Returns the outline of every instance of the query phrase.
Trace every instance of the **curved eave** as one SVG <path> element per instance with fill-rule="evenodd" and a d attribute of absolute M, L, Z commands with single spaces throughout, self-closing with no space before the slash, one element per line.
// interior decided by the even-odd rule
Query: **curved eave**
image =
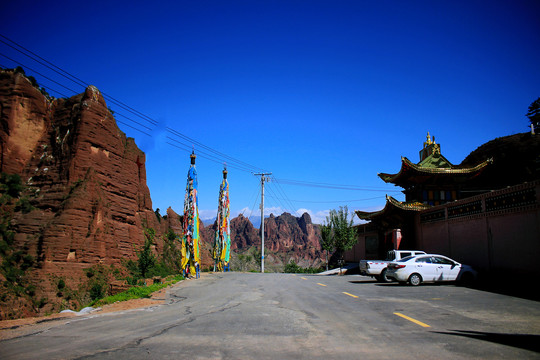
<path fill-rule="evenodd" d="M 358 210 L 355 212 L 358 217 L 363 220 L 372 220 L 377 217 L 387 214 L 393 211 L 418 212 L 432 207 L 418 202 L 411 203 L 401 202 L 392 197 L 387 195 L 385 207 L 381 210 L 373 212 L 364 212 Z"/>
<path fill-rule="evenodd" d="M 413 163 L 403 156 L 402 161 L 402 165 L 400 171 L 396 174 L 379 173 L 378 176 L 387 183 L 392 183 L 396 184 L 407 182 L 410 177 L 417 176 L 425 176 L 438 175 L 449 176 L 462 175 L 471 177 L 471 178 L 476 176 L 487 166 L 493 162 L 493 159 L 489 159 L 471 168 L 426 168 Z"/>

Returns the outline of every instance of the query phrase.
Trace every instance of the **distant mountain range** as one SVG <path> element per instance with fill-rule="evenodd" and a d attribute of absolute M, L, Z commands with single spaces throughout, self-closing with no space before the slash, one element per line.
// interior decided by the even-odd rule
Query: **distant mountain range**
<path fill-rule="evenodd" d="M 320 267 L 323 262 L 323 256 L 320 246 L 320 229 L 318 225 L 312 224 L 310 215 L 306 212 L 300 217 L 295 217 L 287 212 L 277 216 L 271 215 L 265 218 L 265 269 L 272 271 L 282 271 L 284 266 L 292 260 L 302 267 Z M 231 264 L 234 269 L 249 270 L 257 270 L 260 265 L 260 255 L 261 239 L 259 229 L 255 228 L 252 221 L 240 214 L 238 217 L 231 219 L 230 229 L 231 233 Z M 211 225 L 207 226 L 201 231 L 204 243 L 208 245 L 212 243 L 215 235 L 215 231 L 212 220 Z M 260 217 L 251 217 L 255 222 L 260 224 Z M 248 264 L 243 263 L 247 255 L 251 258 Z"/>
<path fill-rule="evenodd" d="M 253 226 L 257 229 L 261 228 L 260 227 L 261 221 L 261 217 L 259 216 L 251 216 L 249 219 Z M 216 220 L 216 217 L 209 219 L 201 220 L 205 227 L 208 226 L 210 226 L 214 224 Z M 265 219 L 270 217 L 269 215 L 264 217 L 266 218 Z"/>

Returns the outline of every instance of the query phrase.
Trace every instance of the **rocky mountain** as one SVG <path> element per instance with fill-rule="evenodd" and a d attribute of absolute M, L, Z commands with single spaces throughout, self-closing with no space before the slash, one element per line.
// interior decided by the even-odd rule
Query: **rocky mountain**
<path fill-rule="evenodd" d="M 145 154 L 118 127 L 100 91 L 94 86 L 87 87 L 84 93 L 69 98 L 53 99 L 43 92 L 31 77 L 26 77 L 22 69 L 0 69 L 0 264 L 0 319 L 20 317 L 54 312 L 64 308 L 76 308 L 87 303 L 89 292 L 102 290 L 91 286 L 99 277 L 112 293 L 125 286 L 126 260 L 137 261 L 137 253 L 143 246 L 149 230 L 152 234 L 152 252 L 161 255 L 167 248 L 167 238 L 171 233 L 182 236 L 182 217 L 169 207 L 166 217 L 154 212 L 146 179 Z M 296 218 L 289 214 L 265 219 L 266 263 L 269 269 L 280 271 L 292 258 L 302 267 L 320 266 L 322 257 L 318 243 L 319 228 L 312 224 L 308 214 Z M 247 218 L 240 216 L 231 220 L 232 250 L 232 266 L 260 251 L 260 233 Z M 200 222 L 202 270 L 213 266 L 211 254 L 215 226 L 204 226 Z"/>
<path fill-rule="evenodd" d="M 324 258 L 319 242 L 320 230 L 317 225 L 312 224 L 310 215 L 305 213 L 300 217 L 295 217 L 288 213 L 284 213 L 276 217 L 272 213 L 265 221 L 265 269 L 272 271 L 282 271 L 284 266 L 292 260 L 302 267 L 318 267 L 323 264 Z M 240 214 L 238 217 L 231 219 L 231 248 L 232 252 L 231 263 L 233 269 L 258 269 L 260 265 L 259 260 L 261 245 L 260 231 L 253 226 L 249 219 Z M 213 225 L 205 228 L 204 238 L 213 239 L 215 233 Z M 241 263 L 242 258 L 237 255 L 247 255 L 251 255 L 251 263 L 245 268 Z"/>
<path fill-rule="evenodd" d="M 97 264 L 119 267 L 124 259 L 136 259 L 136 250 L 144 244 L 144 228 L 153 228 L 156 232 L 155 251 L 164 245 L 161 236 L 171 227 L 179 231 L 178 216 L 171 209 L 165 221 L 160 221 L 153 210 L 149 190 L 146 183 L 145 154 L 119 129 L 100 92 L 95 86 L 89 86 L 84 93 L 65 99 L 52 99 L 45 95 L 20 70 L 0 70 L 0 170 L 5 174 L 15 174 L 20 177 L 24 192 L 21 197 L 27 199 L 26 211 L 17 211 L 17 207 L 2 206 L 2 221 L 6 230 L 3 239 L 10 252 L 2 251 L 2 257 L 6 259 L 17 254 L 27 259 L 28 264 L 24 265 L 14 257 L 11 262 L 13 269 L 24 273 L 24 281 L 12 289 L 15 295 L 3 295 L 0 318 L 8 317 L 16 308 L 23 315 L 57 309 L 59 302 L 68 307 L 74 299 L 66 300 L 58 286 L 76 288 L 89 277 L 85 269 Z M 11 278 L 11 269 L 3 271 L 0 280 Z"/>
<path fill-rule="evenodd" d="M 247 250 L 255 246 L 256 247 L 260 248 L 261 243 L 261 239 L 259 230 L 254 227 L 249 219 L 240 214 L 238 217 L 231 219 L 230 229 L 231 231 L 231 247 L 232 251 L 237 252 L 242 252 Z"/>

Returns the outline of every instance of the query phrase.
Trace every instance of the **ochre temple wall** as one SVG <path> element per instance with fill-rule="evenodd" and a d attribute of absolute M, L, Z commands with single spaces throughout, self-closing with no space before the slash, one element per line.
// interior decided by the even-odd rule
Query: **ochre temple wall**
<path fill-rule="evenodd" d="M 457 261 L 473 266 L 483 276 L 492 278 L 501 275 L 509 277 L 534 278 L 540 275 L 538 260 L 540 256 L 540 181 L 535 181 L 445 204 L 418 213 L 414 219 L 414 249 L 449 256 Z M 352 249 L 345 253 L 345 260 L 349 262 L 357 262 L 361 259 L 375 259 L 374 255 L 366 252 L 366 241 L 368 237 L 377 237 L 376 231 L 367 231 L 369 224 L 360 226 L 359 242 Z"/>
<path fill-rule="evenodd" d="M 426 251 L 446 255 L 456 260 L 473 266 L 483 274 L 498 274 L 524 276 L 540 275 L 540 270 L 536 264 L 540 255 L 540 181 L 520 185 L 432 208 L 421 213 L 415 219 L 415 237 L 419 248 Z M 430 215 L 444 210 L 444 217 L 440 218 Z"/>

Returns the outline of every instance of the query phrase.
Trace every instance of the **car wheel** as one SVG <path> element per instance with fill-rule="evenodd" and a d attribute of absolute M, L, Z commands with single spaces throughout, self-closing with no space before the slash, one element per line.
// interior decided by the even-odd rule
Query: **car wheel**
<path fill-rule="evenodd" d="M 467 272 L 463 274 L 462 275 L 458 283 L 459 285 L 464 286 L 471 286 L 474 281 L 474 276 L 472 273 L 468 272 Z"/>
<path fill-rule="evenodd" d="M 380 275 L 379 281 L 384 283 L 388 283 L 392 281 L 392 279 L 388 277 L 387 276 L 387 268 L 383 269 Z"/>
<path fill-rule="evenodd" d="M 421 284 L 422 280 L 421 276 L 419 274 L 415 273 L 411 275 L 410 275 L 409 279 L 409 283 L 413 286 L 417 286 Z"/>

